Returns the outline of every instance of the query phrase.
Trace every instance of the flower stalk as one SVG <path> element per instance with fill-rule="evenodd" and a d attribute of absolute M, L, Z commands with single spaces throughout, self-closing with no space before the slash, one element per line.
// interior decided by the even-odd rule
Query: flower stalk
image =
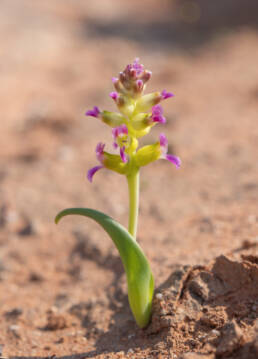
<path fill-rule="evenodd" d="M 128 175 L 127 176 L 128 187 L 129 193 L 129 214 L 128 231 L 136 241 L 137 229 L 138 222 L 139 204 L 139 194 L 140 180 L 139 182 L 140 172 L 137 168 Z"/>

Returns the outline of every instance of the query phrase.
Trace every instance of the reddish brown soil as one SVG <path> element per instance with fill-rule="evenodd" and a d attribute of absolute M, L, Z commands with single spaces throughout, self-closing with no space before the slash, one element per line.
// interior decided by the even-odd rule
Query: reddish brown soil
<path fill-rule="evenodd" d="M 5 357 L 105 358 L 250 359 L 258 357 L 258 215 L 257 211 L 258 191 L 258 128 L 257 124 L 258 102 L 258 53 L 257 8 L 254 1 L 242 1 L 229 1 L 227 8 L 210 8 L 207 1 L 173 1 L 63 0 L 2 0 L 0 16 L 1 65 L 0 102 L 1 106 L 0 209 L 0 350 Z M 162 130 L 166 133 L 171 144 L 170 152 L 181 157 L 183 165 L 179 171 L 164 161 L 159 161 L 141 171 L 141 206 L 138 238 L 151 264 L 157 282 L 152 323 L 145 331 L 137 329 L 128 307 L 125 278 L 120 260 L 111 241 L 95 223 L 78 218 L 67 218 L 57 228 L 52 221 L 58 211 L 66 207 L 82 206 L 98 208 L 127 225 L 127 190 L 124 178 L 104 170 L 97 174 L 93 184 L 86 182 L 86 170 L 96 163 L 94 149 L 98 141 L 111 143 L 110 130 L 101 123 L 84 116 L 84 111 L 95 105 L 108 109 L 115 109 L 107 94 L 112 90 L 111 78 L 137 56 L 154 73 L 148 90 L 165 88 L 176 93 L 175 98 L 163 104 L 168 121 L 164 128 L 156 127 L 144 142 L 154 141 Z"/>

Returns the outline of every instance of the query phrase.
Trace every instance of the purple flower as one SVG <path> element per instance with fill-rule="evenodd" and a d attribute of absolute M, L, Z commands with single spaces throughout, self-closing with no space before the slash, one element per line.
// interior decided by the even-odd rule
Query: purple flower
<path fill-rule="evenodd" d="M 100 113 L 100 111 L 98 107 L 96 106 L 94 106 L 92 110 L 88 110 L 85 114 L 86 116 L 90 116 L 98 118 Z"/>
<path fill-rule="evenodd" d="M 163 109 L 161 105 L 158 104 L 152 107 L 152 112 L 151 119 L 153 122 L 157 122 L 162 124 L 166 123 L 166 119 L 163 115 Z"/>
<path fill-rule="evenodd" d="M 117 100 L 119 95 L 118 94 L 118 93 L 114 91 L 115 92 L 111 92 L 109 95 L 115 102 Z"/>
<path fill-rule="evenodd" d="M 128 130 L 126 125 L 125 124 L 121 124 L 123 125 L 116 127 L 112 129 L 112 135 L 115 141 L 119 136 L 124 135 L 128 135 Z"/>
<path fill-rule="evenodd" d="M 127 158 L 125 153 L 125 149 L 127 144 L 128 138 L 127 140 L 128 133 L 128 129 L 126 125 L 125 124 L 121 124 L 123 125 L 116 127 L 112 129 L 112 135 L 114 140 L 113 144 L 114 148 L 116 148 L 120 147 L 120 156 L 123 162 L 125 163 L 127 162 Z"/>
<path fill-rule="evenodd" d="M 162 98 L 163 99 L 167 99 L 175 96 L 174 95 L 174 94 L 170 92 L 168 92 L 165 90 L 163 90 L 161 94 Z"/>
<path fill-rule="evenodd" d="M 159 137 L 160 147 L 161 147 L 163 151 L 167 152 L 168 144 L 167 138 L 166 138 L 165 134 L 161 133 Z"/>
<path fill-rule="evenodd" d="M 100 142 L 100 143 L 97 144 L 96 149 L 96 154 L 97 158 L 101 163 L 103 159 L 103 157 L 105 144 Z"/>
<path fill-rule="evenodd" d="M 105 144 L 104 144 L 100 142 L 100 143 L 97 144 L 96 149 L 96 155 L 98 160 L 101 164 L 102 165 L 95 166 L 92 168 L 88 170 L 87 177 L 90 182 L 92 182 L 93 177 L 96 172 L 104 167 L 102 163 L 103 162 L 104 154 L 104 150 Z"/>
<path fill-rule="evenodd" d="M 167 154 L 168 148 L 168 142 L 166 137 L 164 134 L 160 134 L 159 143 L 160 143 L 161 153 L 161 158 L 165 159 L 169 161 L 175 165 L 178 169 L 181 165 L 181 161 L 179 157 L 169 154 Z"/>

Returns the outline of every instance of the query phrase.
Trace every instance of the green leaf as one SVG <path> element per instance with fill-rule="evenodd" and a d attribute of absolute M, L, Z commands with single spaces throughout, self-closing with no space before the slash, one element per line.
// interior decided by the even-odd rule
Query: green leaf
<path fill-rule="evenodd" d="M 125 228 L 113 219 L 101 212 L 92 209 L 84 208 L 70 208 L 62 211 L 55 217 L 55 222 L 58 223 L 61 218 L 68 215 L 80 215 L 88 217 L 96 221 L 109 235 L 113 241 L 119 252 L 122 260 L 127 277 L 128 291 L 128 296 L 131 309 L 137 323 L 139 327 L 143 328 L 147 326 L 150 320 L 153 294 L 154 290 L 154 279 L 148 262 L 141 248 Z"/>

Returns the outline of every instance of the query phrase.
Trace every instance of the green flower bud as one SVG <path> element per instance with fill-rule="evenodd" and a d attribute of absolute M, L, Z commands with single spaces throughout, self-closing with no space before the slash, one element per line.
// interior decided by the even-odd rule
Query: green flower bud
<path fill-rule="evenodd" d="M 130 98 L 126 96 L 120 95 L 117 101 L 117 105 L 121 113 L 126 116 L 129 117 L 133 114 L 135 108 L 135 104 L 134 103 Z"/>
<path fill-rule="evenodd" d="M 126 174 L 128 169 L 128 164 L 126 161 L 126 163 L 122 161 L 120 155 L 110 154 L 106 152 L 103 152 L 102 162 L 103 166 L 118 173 L 122 174 Z"/>
<path fill-rule="evenodd" d="M 126 122 L 126 118 L 119 113 L 106 111 L 102 111 L 100 115 L 103 122 L 112 127 L 117 127 Z"/>
<path fill-rule="evenodd" d="M 159 142 L 154 143 L 156 144 L 148 145 L 143 147 L 138 150 L 135 156 L 135 161 L 138 167 L 145 166 L 152 162 L 153 162 L 159 159 L 161 155 L 161 151 L 160 144 Z"/>
<path fill-rule="evenodd" d="M 132 126 L 136 131 L 140 131 L 145 129 L 150 125 L 149 116 L 150 118 L 149 114 L 143 113 L 139 113 L 139 114 L 133 117 L 131 122 Z"/>
<path fill-rule="evenodd" d="M 162 100 L 162 96 L 160 92 L 155 92 L 142 96 L 136 103 L 136 107 L 135 109 L 137 113 L 140 112 L 148 112 L 153 106 L 157 104 Z"/>

